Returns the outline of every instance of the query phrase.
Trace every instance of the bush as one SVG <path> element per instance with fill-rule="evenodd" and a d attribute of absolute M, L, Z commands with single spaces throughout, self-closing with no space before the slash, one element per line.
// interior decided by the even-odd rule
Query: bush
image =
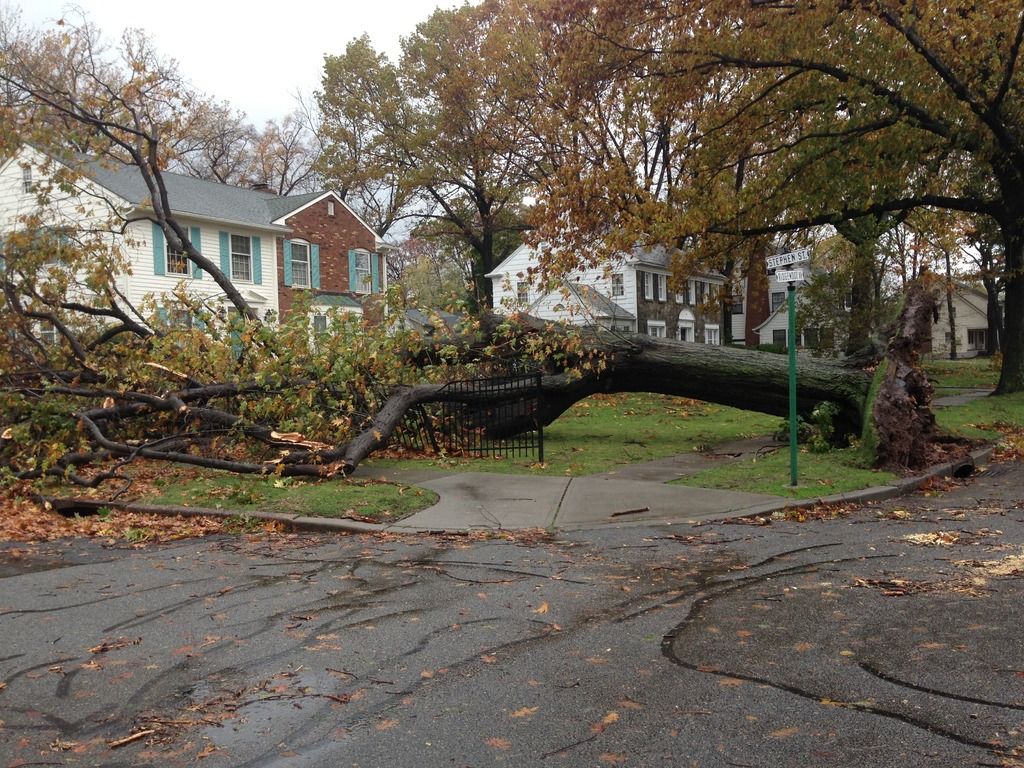
<path fill-rule="evenodd" d="M 834 420 L 839 411 L 838 405 L 829 401 L 825 401 L 819 404 L 811 411 L 810 422 L 798 416 L 797 425 L 797 443 L 808 445 L 812 452 L 821 453 L 829 451 L 832 447 L 835 434 Z M 787 418 L 781 424 L 777 431 L 773 435 L 773 439 L 786 443 L 789 439 L 789 422 Z"/>

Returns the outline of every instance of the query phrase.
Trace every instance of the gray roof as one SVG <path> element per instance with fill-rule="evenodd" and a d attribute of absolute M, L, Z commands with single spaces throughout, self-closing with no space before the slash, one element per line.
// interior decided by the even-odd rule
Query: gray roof
<path fill-rule="evenodd" d="M 634 320 L 637 318 L 632 313 L 616 304 L 612 299 L 591 286 L 583 284 L 576 284 L 565 282 L 568 287 L 579 299 L 583 303 L 589 307 L 595 317 L 608 318 L 615 320 Z"/>
<path fill-rule="evenodd" d="M 273 221 L 322 194 L 322 192 L 283 197 L 262 191 L 194 178 L 164 171 L 163 176 L 173 211 L 232 222 L 269 227 Z M 149 206 L 150 194 L 137 167 L 129 165 L 111 165 L 92 160 L 79 169 L 99 184 L 132 204 L 138 206 Z"/>
<path fill-rule="evenodd" d="M 318 191 L 297 195 L 292 195 L 283 197 L 266 195 L 266 204 L 271 216 L 272 221 L 287 215 L 297 209 L 323 195 L 323 191 Z"/>
<path fill-rule="evenodd" d="M 346 308 L 361 308 L 362 304 L 355 298 L 346 294 L 336 293 L 322 293 L 314 296 L 312 302 L 314 306 L 322 306 Z"/>
<path fill-rule="evenodd" d="M 635 247 L 632 251 L 632 255 L 638 262 L 667 269 L 671 269 L 673 255 L 679 250 L 660 244 L 648 247 Z"/>
<path fill-rule="evenodd" d="M 433 310 L 428 314 L 420 309 L 412 308 L 406 308 L 405 313 L 406 321 L 410 323 L 415 329 L 434 329 L 436 320 L 440 320 L 448 330 L 456 330 L 461 323 L 463 319 L 462 315 L 440 310 Z"/>

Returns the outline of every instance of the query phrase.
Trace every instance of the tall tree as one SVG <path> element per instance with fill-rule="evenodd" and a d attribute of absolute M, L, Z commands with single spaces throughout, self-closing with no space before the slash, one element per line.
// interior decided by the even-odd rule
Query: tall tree
<path fill-rule="evenodd" d="M 420 235 L 456 240 L 474 252 L 474 280 L 480 304 L 491 304 L 491 282 L 484 277 L 514 248 L 524 225 L 522 202 L 535 180 L 528 151 L 530 116 L 539 101 L 530 68 L 537 42 L 526 35 L 513 35 L 503 26 L 505 1 L 479 5 L 436 11 L 403 41 L 403 53 L 397 65 L 373 50 L 365 38 L 351 43 L 344 54 L 327 58 L 320 104 L 324 117 L 323 132 L 336 143 L 328 158 L 334 176 L 353 179 L 348 188 L 365 188 L 372 197 L 382 193 L 389 206 L 380 223 L 389 224 L 399 217 L 415 217 Z"/>
<path fill-rule="evenodd" d="M 616 52 L 604 70 L 656 81 L 664 103 L 690 106 L 711 81 L 722 98 L 703 108 L 682 158 L 693 180 L 659 219 L 680 236 L 717 234 L 728 238 L 768 234 L 926 208 L 986 215 L 996 222 L 1004 249 L 1006 304 L 1004 361 L 998 392 L 1024 390 L 1024 110 L 1019 56 L 1024 34 L 1024 10 L 1018 0 L 948 0 L 942 3 L 906 3 L 895 0 L 737 3 L 733 0 L 648 0 L 628 4 L 602 0 L 594 4 L 567 4 L 560 19 L 568 51 L 585 50 L 583 40 Z M 574 198 L 588 195 L 592 175 L 582 166 L 582 181 L 559 195 L 561 214 L 571 213 Z M 743 164 L 746 178 L 741 190 L 734 183 L 736 168 Z M 652 27 L 661 37 L 652 41 Z"/>
<path fill-rule="evenodd" d="M 172 166 L 191 176 L 235 185 L 244 183 L 253 162 L 253 146 L 257 132 L 246 121 L 244 113 L 234 110 L 226 103 L 199 104 L 192 130 L 175 138 L 172 148 L 177 159 Z"/>
<path fill-rule="evenodd" d="M 318 145 L 301 111 L 296 110 L 279 121 L 269 120 L 261 131 L 256 134 L 253 142 L 251 162 L 245 172 L 245 182 L 254 185 L 259 185 L 278 195 L 287 195 L 300 192 L 315 191 L 320 185 L 321 180 L 317 169 Z"/>

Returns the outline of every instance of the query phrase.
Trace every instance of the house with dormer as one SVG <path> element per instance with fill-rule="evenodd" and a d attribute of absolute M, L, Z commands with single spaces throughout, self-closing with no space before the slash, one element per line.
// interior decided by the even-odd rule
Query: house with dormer
<path fill-rule="evenodd" d="M 722 344 L 718 306 L 714 301 L 725 281 L 724 275 L 709 272 L 694 274 L 680 284 L 678 291 L 670 291 L 674 259 L 679 251 L 662 246 L 637 247 L 602 266 L 584 269 L 543 287 L 535 278 L 539 265 L 539 251 L 523 244 L 486 276 L 492 281 L 495 309 L 500 312 L 521 311 L 543 319 L 581 325 L 591 325 L 619 331 L 708 344 Z"/>

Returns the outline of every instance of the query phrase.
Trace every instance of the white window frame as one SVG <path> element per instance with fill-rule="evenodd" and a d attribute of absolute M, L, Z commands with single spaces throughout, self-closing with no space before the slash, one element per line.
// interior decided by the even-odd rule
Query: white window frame
<path fill-rule="evenodd" d="M 667 302 L 668 298 L 668 275 L 656 275 L 655 284 L 656 299 L 661 302 Z"/>
<path fill-rule="evenodd" d="M 39 322 L 38 333 L 40 342 L 46 346 L 53 346 L 57 344 L 58 338 L 58 334 L 54 324 L 45 320 Z"/>
<path fill-rule="evenodd" d="M 611 274 L 611 296 L 614 298 L 625 296 L 625 289 L 624 274 L 620 272 Z"/>
<path fill-rule="evenodd" d="M 720 326 L 716 324 L 705 324 L 704 332 L 705 338 L 705 344 L 712 345 L 721 345 Z"/>
<path fill-rule="evenodd" d="M 529 303 L 529 281 L 516 281 L 516 303 L 521 306 L 527 306 Z"/>
<path fill-rule="evenodd" d="M 252 282 L 253 274 L 253 260 L 252 237 L 248 235 L 243 235 L 232 233 L 229 236 L 229 253 L 231 277 L 232 282 Z M 247 274 L 243 275 L 241 271 L 236 271 L 236 257 L 247 259 Z M 236 251 L 236 238 L 248 242 L 248 251 L 247 253 L 240 250 Z"/>
<path fill-rule="evenodd" d="M 788 350 L 788 329 L 779 329 L 777 328 L 772 330 L 772 345 L 777 346 L 782 346 Z M 783 334 L 783 343 L 780 345 L 776 338 L 779 333 Z"/>
<path fill-rule="evenodd" d="M 32 194 L 35 190 L 35 183 L 33 179 L 33 172 L 31 166 L 22 166 L 22 191 L 27 194 Z"/>
<path fill-rule="evenodd" d="M 690 280 L 685 280 L 682 286 L 682 290 L 675 294 L 675 300 L 677 304 L 690 305 L 692 293 Z"/>
<path fill-rule="evenodd" d="M 774 312 L 778 309 L 786 305 L 786 291 L 774 291 L 770 293 L 770 311 Z M 776 298 L 779 297 L 779 302 L 776 304 Z"/>
<path fill-rule="evenodd" d="M 173 249 L 168 245 L 166 249 L 165 260 L 165 274 L 181 277 L 186 277 L 190 275 L 190 262 L 184 249 L 178 250 Z M 180 270 L 172 267 L 172 263 L 180 266 Z"/>
<path fill-rule="evenodd" d="M 293 240 L 291 244 L 291 269 L 292 287 L 307 288 L 311 287 L 311 248 L 310 244 L 302 240 Z M 297 276 L 296 268 L 296 262 L 305 266 L 304 279 L 300 281 Z M 296 248 L 304 249 L 304 259 L 296 259 Z"/>
<path fill-rule="evenodd" d="M 327 215 L 331 217 L 335 217 L 335 203 L 329 199 L 327 202 Z"/>
<path fill-rule="evenodd" d="M 313 314 L 311 319 L 312 331 L 314 335 L 321 335 L 326 333 L 327 331 L 329 319 L 326 314 L 316 313 Z"/>
<path fill-rule="evenodd" d="M 372 267 L 371 262 L 372 254 L 368 251 L 358 248 L 355 252 L 355 264 L 357 293 L 372 293 Z M 362 258 L 365 258 L 365 269 L 361 268 L 359 263 Z"/>
<path fill-rule="evenodd" d="M 168 311 L 168 323 L 169 327 L 177 329 L 192 329 L 194 325 L 194 319 L 190 310 L 186 308 L 173 308 Z"/>
<path fill-rule="evenodd" d="M 657 338 L 666 338 L 666 325 L 665 321 L 659 321 L 647 320 L 647 335 Z"/>
<path fill-rule="evenodd" d="M 983 328 L 974 328 L 976 329 L 967 328 L 967 351 L 983 351 L 987 343 L 987 334 L 988 330 Z"/>
<path fill-rule="evenodd" d="M 643 296 L 644 300 L 653 300 L 654 295 L 653 280 L 654 276 L 652 272 L 646 271 L 642 273 L 643 275 Z"/>

